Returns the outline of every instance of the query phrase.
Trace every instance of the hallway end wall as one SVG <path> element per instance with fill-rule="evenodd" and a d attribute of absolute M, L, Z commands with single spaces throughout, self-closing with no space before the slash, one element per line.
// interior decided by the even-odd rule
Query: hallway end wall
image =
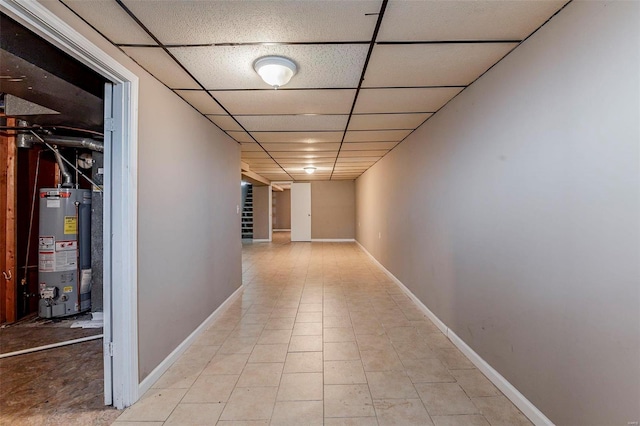
<path fill-rule="evenodd" d="M 138 303 L 139 375 L 140 382 L 166 359 L 183 341 L 241 286 L 241 259 L 240 216 L 236 210 L 242 200 L 239 189 L 240 149 L 238 144 L 82 21 L 60 2 L 47 0 L 40 2 L 84 36 L 139 77 L 138 142 Z"/>
<path fill-rule="evenodd" d="M 640 4 L 636 2 L 588 2 L 573 2 L 357 180 L 356 239 L 467 344 L 556 424 L 625 424 L 640 420 L 640 266 L 639 133 L 640 99 Z"/>
<path fill-rule="evenodd" d="M 287 230 L 291 228 L 291 192 L 289 188 L 282 191 L 274 191 L 272 196 L 276 199 L 274 204 L 275 208 L 273 216 L 273 226 L 274 230 Z"/>
<path fill-rule="evenodd" d="M 355 239 L 355 181 L 351 180 L 336 180 L 334 181 L 311 181 L 311 215 L 312 219 L 311 224 L 311 239 Z"/>

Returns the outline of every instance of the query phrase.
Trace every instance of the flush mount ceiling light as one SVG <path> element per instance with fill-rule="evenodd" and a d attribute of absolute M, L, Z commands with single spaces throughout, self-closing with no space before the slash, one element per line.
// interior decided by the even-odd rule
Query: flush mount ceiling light
<path fill-rule="evenodd" d="M 295 63 L 287 58 L 276 56 L 266 56 L 255 60 L 254 67 L 255 70 L 265 82 L 276 89 L 287 84 L 297 71 L 297 67 Z"/>
<path fill-rule="evenodd" d="M 308 166 L 303 168 L 303 170 L 308 174 L 313 174 L 315 172 L 316 168 L 316 167 L 311 166 Z"/>

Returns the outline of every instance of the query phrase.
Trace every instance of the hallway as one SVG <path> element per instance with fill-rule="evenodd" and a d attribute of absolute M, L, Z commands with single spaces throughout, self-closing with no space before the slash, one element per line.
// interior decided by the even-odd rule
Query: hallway
<path fill-rule="evenodd" d="M 369 258 L 355 243 L 279 243 L 246 244 L 243 248 L 243 293 L 136 404 L 124 412 L 114 425 L 235 425 L 239 424 L 304 425 L 493 425 L 531 424 L 453 345 L 422 313 L 419 309 Z"/>

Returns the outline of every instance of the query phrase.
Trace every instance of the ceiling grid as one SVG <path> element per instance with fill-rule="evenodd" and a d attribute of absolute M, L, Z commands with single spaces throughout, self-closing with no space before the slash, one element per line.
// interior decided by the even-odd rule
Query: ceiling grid
<path fill-rule="evenodd" d="M 567 4 L 567 0 L 481 0 L 455 1 L 357 0 L 315 1 L 284 0 L 280 1 L 102 0 L 87 2 L 83 0 L 61 0 L 66 6 L 241 145 L 242 159 L 255 172 L 271 180 L 310 180 L 355 179 L 389 152 L 451 100 L 515 48 Z M 266 85 L 253 70 L 254 60 L 267 55 L 285 56 L 296 63 L 298 72 L 287 86 L 274 91 Z M 311 165 L 317 168 L 313 175 L 306 174 L 302 168 Z"/>

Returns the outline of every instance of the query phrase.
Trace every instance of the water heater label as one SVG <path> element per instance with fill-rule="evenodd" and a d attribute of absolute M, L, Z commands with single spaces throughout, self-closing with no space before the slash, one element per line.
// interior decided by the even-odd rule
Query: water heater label
<path fill-rule="evenodd" d="M 78 245 L 77 241 L 73 240 L 69 241 L 57 241 L 55 244 L 55 252 L 64 251 L 77 250 L 78 246 Z"/>
<path fill-rule="evenodd" d="M 39 252 L 39 272 L 55 272 L 55 252 Z"/>
<path fill-rule="evenodd" d="M 52 236 L 42 236 L 44 237 L 39 237 L 39 250 L 42 251 L 50 251 L 54 249 L 55 242 L 55 238 Z"/>
<path fill-rule="evenodd" d="M 71 250 L 67 251 L 61 251 L 55 253 L 55 272 L 70 271 L 76 270 L 77 266 L 77 250 Z"/>
<path fill-rule="evenodd" d="M 60 199 L 47 199 L 46 202 L 46 207 L 49 208 L 59 208 L 61 204 L 60 203 Z"/>
<path fill-rule="evenodd" d="M 77 218 L 74 216 L 65 216 L 64 219 L 64 234 L 76 234 L 77 232 Z"/>

